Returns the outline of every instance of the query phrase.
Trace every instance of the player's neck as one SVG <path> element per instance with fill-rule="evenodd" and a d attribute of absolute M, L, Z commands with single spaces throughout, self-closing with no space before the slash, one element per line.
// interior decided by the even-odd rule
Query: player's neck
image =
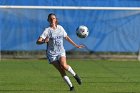
<path fill-rule="evenodd" d="M 57 25 L 55 24 L 51 24 L 50 26 L 54 31 L 57 27 Z"/>

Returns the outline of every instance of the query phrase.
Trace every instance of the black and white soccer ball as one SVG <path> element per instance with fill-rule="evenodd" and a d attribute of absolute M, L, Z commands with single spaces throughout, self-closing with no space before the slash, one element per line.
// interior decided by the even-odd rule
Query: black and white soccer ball
<path fill-rule="evenodd" d="M 83 25 L 81 25 L 77 27 L 76 31 L 76 35 L 80 38 L 86 38 L 89 34 L 88 27 Z"/>

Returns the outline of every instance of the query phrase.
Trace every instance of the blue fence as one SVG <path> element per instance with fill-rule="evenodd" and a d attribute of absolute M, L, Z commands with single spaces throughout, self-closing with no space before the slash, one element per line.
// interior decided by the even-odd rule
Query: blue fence
<path fill-rule="evenodd" d="M 126 11 L 121 11 L 117 10 L 113 11 L 109 10 L 66 10 L 44 9 L 0 9 L 0 18 L 1 22 L 0 23 L 1 45 L 1 49 L 2 51 L 6 50 L 10 51 L 17 50 L 28 50 L 26 51 L 35 50 L 41 50 L 46 48 L 46 45 L 42 45 L 40 46 L 36 45 L 36 41 L 39 36 L 48 25 L 47 19 L 47 15 L 52 12 L 56 14 L 58 18 L 59 22 L 65 29 L 68 34 L 77 44 L 81 44 L 81 43 L 87 46 L 87 50 L 92 51 L 101 51 L 108 52 L 106 51 L 117 52 L 137 52 L 140 48 L 140 11 L 130 11 L 132 10 Z M 53 6 L 57 5 L 59 6 L 63 5 L 70 6 L 117 6 L 138 7 L 140 7 L 140 1 L 138 0 L 115 0 L 115 2 L 106 2 L 102 0 L 87 0 L 83 2 L 83 0 L 71 0 L 73 1 L 68 0 L 68 1 L 64 3 L 64 0 L 60 0 L 60 2 L 48 0 L 40 0 L 38 1 L 30 0 L 27 2 L 24 0 L 6 0 L 4 1 L 0 1 L 1 6 L 2 5 L 46 5 Z M 85 39 L 79 39 L 76 35 L 75 31 L 76 29 L 79 25 L 86 25 L 89 29 L 89 36 Z M 71 44 L 66 41 L 65 41 L 64 45 L 66 50 L 68 51 L 75 48 Z M 81 50 L 79 51 L 84 51 L 85 49 Z"/>

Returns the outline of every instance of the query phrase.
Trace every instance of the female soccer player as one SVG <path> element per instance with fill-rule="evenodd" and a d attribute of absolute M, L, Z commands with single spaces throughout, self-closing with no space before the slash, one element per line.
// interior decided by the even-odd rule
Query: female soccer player
<path fill-rule="evenodd" d="M 39 38 L 38 39 L 36 43 L 39 44 L 47 43 L 47 57 L 49 61 L 50 64 L 54 64 L 53 65 L 60 73 L 62 77 L 68 85 L 70 87 L 70 91 L 74 90 L 74 87 L 71 82 L 68 76 L 67 76 L 65 71 L 67 71 L 71 73 L 78 83 L 80 86 L 81 84 L 81 80 L 80 78 L 75 72 L 70 65 L 67 64 L 66 59 L 66 55 L 65 50 L 63 44 L 63 38 L 64 38 L 73 45 L 78 48 L 82 48 L 85 46 L 81 45 L 78 45 L 72 40 L 70 38 L 67 34 L 64 29 L 61 25 L 58 25 L 58 21 L 55 14 L 52 13 L 48 15 L 48 21 L 50 24 L 50 26 L 46 28 Z"/>

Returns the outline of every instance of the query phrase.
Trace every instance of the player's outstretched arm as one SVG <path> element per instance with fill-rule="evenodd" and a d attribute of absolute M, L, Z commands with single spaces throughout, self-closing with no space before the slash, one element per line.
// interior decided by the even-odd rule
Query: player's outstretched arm
<path fill-rule="evenodd" d="M 86 46 L 82 45 L 78 45 L 68 36 L 67 36 L 64 38 L 74 46 L 78 48 L 84 48 Z"/>
<path fill-rule="evenodd" d="M 36 44 L 43 44 L 48 42 L 49 40 L 49 38 L 44 39 L 41 37 L 40 36 L 36 42 Z"/>

